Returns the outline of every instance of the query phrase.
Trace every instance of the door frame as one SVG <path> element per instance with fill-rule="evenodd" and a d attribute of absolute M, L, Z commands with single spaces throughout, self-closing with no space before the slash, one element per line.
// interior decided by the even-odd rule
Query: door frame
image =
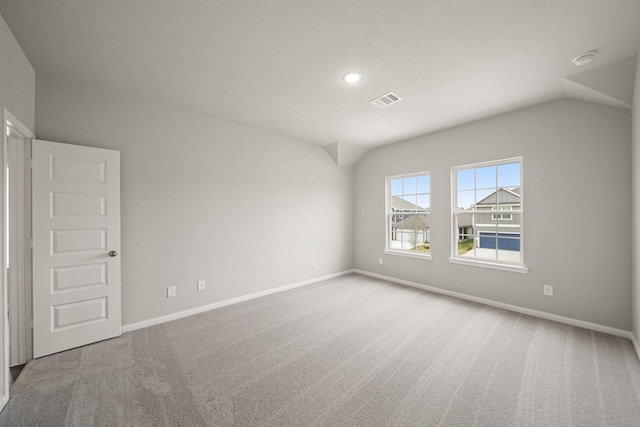
<path fill-rule="evenodd" d="M 33 137 L 33 133 L 7 109 L 2 106 L 2 147 L 0 150 L 0 164 L 3 165 L 0 177 L 1 186 L 0 184 L 0 239 L 2 243 L 0 246 L 0 256 L 2 267 L 2 272 L 0 275 L 0 341 L 2 347 L 0 357 L 0 409 L 4 408 L 9 398 L 9 380 L 10 376 L 9 365 L 10 350 L 9 333 L 9 314 L 8 295 L 6 253 L 8 245 L 7 237 L 5 232 L 7 228 L 7 217 L 6 213 L 7 203 L 6 172 L 8 135 L 10 131 L 16 134 L 21 134 L 26 138 Z"/>
<path fill-rule="evenodd" d="M 5 218 L 10 231 L 4 247 L 9 249 L 9 257 L 12 261 L 11 274 L 7 276 L 7 290 L 9 310 L 9 356 L 10 366 L 22 365 L 33 358 L 32 325 L 32 279 L 31 251 L 29 243 L 31 239 L 31 202 L 30 198 L 31 186 L 31 169 L 27 161 L 31 156 L 31 140 L 36 136 L 14 116 L 5 109 L 4 130 L 4 143 L 5 163 L 11 171 L 9 181 L 4 200 L 9 200 L 9 218 Z M 8 150 L 8 136 L 23 140 L 13 153 Z M 14 218 L 10 218 L 13 212 Z"/>

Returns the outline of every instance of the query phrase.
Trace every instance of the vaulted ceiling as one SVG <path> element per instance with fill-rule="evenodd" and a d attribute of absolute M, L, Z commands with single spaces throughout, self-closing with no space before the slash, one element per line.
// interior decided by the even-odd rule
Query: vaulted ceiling
<path fill-rule="evenodd" d="M 0 12 L 38 73 L 121 91 L 143 98 L 210 115 L 322 145 L 342 143 L 366 148 L 386 144 L 530 105 L 567 96 L 627 108 L 631 106 L 636 56 L 640 48 L 640 0 L 572 0 L 550 1 L 512 0 L 267 0 L 119 0 L 97 1 L 75 0 L 0 0 Z M 381 110 L 369 101 L 390 91 L 400 96 L 402 101 Z M 592 62 L 578 69 L 571 59 L 589 50 L 599 51 Z M 363 81 L 349 85 L 341 79 L 346 72 L 354 70 L 363 74 Z"/>

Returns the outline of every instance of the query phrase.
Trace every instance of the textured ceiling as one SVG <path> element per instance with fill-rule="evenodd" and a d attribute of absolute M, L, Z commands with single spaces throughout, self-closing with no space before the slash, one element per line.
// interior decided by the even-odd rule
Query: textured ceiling
<path fill-rule="evenodd" d="M 266 0 L 119 0 L 97 1 L 75 0 L 0 0 L 0 12 L 37 72 L 120 91 L 323 145 L 339 142 L 370 147 L 385 144 L 567 95 L 625 107 L 634 86 L 615 73 L 628 74 L 635 61 L 623 59 L 636 55 L 640 48 L 640 1 L 636 0 L 346 0 Z M 372 106 L 368 101 L 391 90 L 404 100 L 383 110 Z M 578 69 L 570 59 L 593 48 L 599 51 L 595 61 Z M 363 73 L 364 81 L 350 87 L 340 79 L 350 69 Z"/>

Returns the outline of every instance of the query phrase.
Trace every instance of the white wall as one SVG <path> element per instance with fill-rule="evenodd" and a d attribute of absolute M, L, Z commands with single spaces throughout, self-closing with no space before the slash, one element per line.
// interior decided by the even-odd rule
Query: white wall
<path fill-rule="evenodd" d="M 40 139 L 121 150 L 122 206 L 123 324 L 128 324 L 349 269 L 353 266 L 353 170 L 337 166 L 321 147 L 216 119 L 105 90 L 80 85 L 37 74 L 36 135 Z M 166 299 L 166 286 L 177 285 L 177 298 Z M 196 292 L 196 280 L 207 280 L 207 291 Z M 317 260 L 317 268 L 312 268 L 312 260 Z"/>
<path fill-rule="evenodd" d="M 513 112 L 372 150 L 355 168 L 355 267 L 362 270 L 514 305 L 631 331 L 631 116 L 628 110 L 564 99 Z M 529 273 L 523 274 L 448 263 L 450 248 L 450 167 L 499 159 L 524 156 L 524 251 Z M 384 229 L 385 177 L 427 170 L 431 172 L 431 261 L 383 254 L 385 242 Z M 543 285 L 554 285 L 554 297 L 543 297 Z M 384 258 L 384 265 L 378 265 L 378 257 Z"/>
<path fill-rule="evenodd" d="M 0 104 L 7 109 L 32 131 L 34 130 L 35 78 L 35 72 L 2 17 L 0 17 Z"/>
<path fill-rule="evenodd" d="M 640 344 L 640 56 L 639 54 L 636 70 L 636 76 L 632 114 L 633 140 L 632 176 L 633 194 L 633 223 L 632 227 L 633 231 L 633 295 L 632 299 L 633 321 L 633 332 L 635 337 L 636 343 Z"/>

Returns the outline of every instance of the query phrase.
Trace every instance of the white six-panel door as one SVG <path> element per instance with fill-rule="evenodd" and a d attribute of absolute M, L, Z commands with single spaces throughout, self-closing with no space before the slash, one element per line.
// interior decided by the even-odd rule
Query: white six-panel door
<path fill-rule="evenodd" d="M 33 168 L 32 179 L 33 278 L 34 357 L 39 357 L 121 335 L 120 242 L 120 186 L 119 151 L 34 140 L 32 148 Z"/>

